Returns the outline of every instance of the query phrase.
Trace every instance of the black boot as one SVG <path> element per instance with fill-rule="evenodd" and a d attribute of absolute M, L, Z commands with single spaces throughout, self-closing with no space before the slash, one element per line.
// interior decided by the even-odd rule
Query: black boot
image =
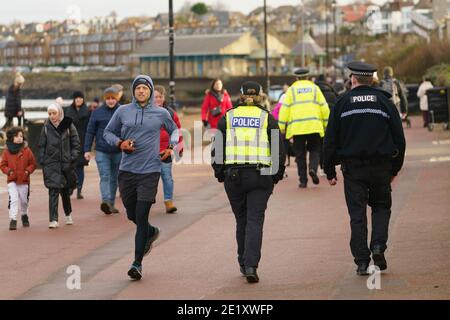
<path fill-rule="evenodd" d="M 386 270 L 387 268 L 387 263 L 385 258 L 384 253 L 381 249 L 382 248 L 375 247 L 372 251 L 372 258 L 374 262 L 375 265 L 379 267 L 380 270 Z"/>
<path fill-rule="evenodd" d="M 81 190 L 81 188 L 77 188 L 77 199 L 84 199 L 83 195 L 81 193 L 82 188 Z"/>
<path fill-rule="evenodd" d="M 28 217 L 28 215 L 22 215 L 21 218 L 23 227 L 29 227 L 30 225 Z"/>
<path fill-rule="evenodd" d="M 10 220 L 9 230 L 16 230 L 17 228 L 17 221 L 15 220 Z"/>
<path fill-rule="evenodd" d="M 248 283 L 255 283 L 259 282 L 259 278 L 256 269 L 256 267 L 245 267 L 245 276 L 247 280 Z"/>
<path fill-rule="evenodd" d="M 370 265 L 366 262 L 361 262 L 363 263 L 358 263 L 357 268 L 357 272 L 356 270 L 357 275 L 362 276 L 368 275 L 369 274 L 367 270 L 369 266 Z"/>

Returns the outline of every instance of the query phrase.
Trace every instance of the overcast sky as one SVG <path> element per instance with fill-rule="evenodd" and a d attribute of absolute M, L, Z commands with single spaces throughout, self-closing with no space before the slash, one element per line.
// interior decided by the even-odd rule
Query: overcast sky
<path fill-rule="evenodd" d="M 52 19 L 59 20 L 63 20 L 71 16 L 78 16 L 79 11 L 82 19 L 90 18 L 96 16 L 104 16 L 115 10 L 120 18 L 128 16 L 138 16 L 142 15 L 155 16 L 159 13 L 168 11 L 168 0 L 17 0 L 13 1 L 1 1 L 0 19 L 0 23 L 6 24 L 15 20 L 19 20 L 25 22 L 41 22 Z M 173 0 L 175 10 L 178 10 L 185 2 L 195 3 L 200 1 L 212 5 L 218 2 L 225 4 L 226 9 L 240 11 L 246 13 L 263 4 L 263 0 L 201 0 L 187 1 Z M 269 6 L 276 6 L 288 4 L 293 5 L 299 4 L 302 0 L 266 0 Z M 338 0 L 339 3 L 346 3 L 351 0 Z"/>

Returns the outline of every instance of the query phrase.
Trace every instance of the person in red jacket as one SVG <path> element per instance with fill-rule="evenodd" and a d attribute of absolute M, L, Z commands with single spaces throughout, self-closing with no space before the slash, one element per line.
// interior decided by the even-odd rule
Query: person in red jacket
<path fill-rule="evenodd" d="M 24 130 L 20 127 L 12 127 L 6 132 L 7 137 L 6 148 L 3 153 L 0 167 L 3 173 L 7 175 L 7 182 L 9 197 L 9 213 L 10 223 L 9 230 L 16 230 L 17 226 L 17 215 L 20 208 L 22 223 L 23 227 L 29 227 L 28 209 L 29 207 L 29 192 L 30 176 L 36 168 L 36 160 L 30 148 L 28 148 L 24 139 Z"/>
<path fill-rule="evenodd" d="M 232 104 L 231 99 L 227 91 L 224 89 L 222 81 L 220 79 L 216 79 L 211 83 L 211 87 L 207 91 L 202 105 L 201 112 L 202 119 L 203 125 L 212 129 L 216 129 L 219 121 L 226 112 L 227 111 L 232 108 Z"/>
<path fill-rule="evenodd" d="M 166 213 L 176 213 L 177 209 L 173 203 L 173 197 L 174 183 L 172 173 L 172 157 L 168 156 L 167 158 L 162 157 L 161 178 L 163 185 L 164 201 L 166 209 Z M 166 104 L 165 99 L 166 91 L 164 87 L 157 84 L 154 89 L 154 102 L 156 106 L 163 107 L 168 111 L 178 128 L 181 129 L 181 124 L 178 116 L 176 112 Z M 167 150 L 170 143 L 170 139 L 169 135 L 165 129 L 161 127 L 160 136 L 160 154 L 163 155 L 165 150 Z M 183 137 L 180 133 L 178 144 L 175 152 L 177 152 L 179 156 L 182 156 L 183 150 L 183 146 L 182 141 Z"/>

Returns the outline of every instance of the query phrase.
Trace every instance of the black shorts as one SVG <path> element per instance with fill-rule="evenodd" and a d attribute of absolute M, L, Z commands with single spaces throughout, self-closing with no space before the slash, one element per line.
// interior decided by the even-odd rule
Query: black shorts
<path fill-rule="evenodd" d="M 157 193 L 160 174 L 159 172 L 150 173 L 146 174 L 137 174 L 124 171 L 119 171 L 118 180 L 120 193 L 122 198 L 123 203 L 126 204 L 130 202 L 143 201 L 155 203 L 155 198 Z"/>

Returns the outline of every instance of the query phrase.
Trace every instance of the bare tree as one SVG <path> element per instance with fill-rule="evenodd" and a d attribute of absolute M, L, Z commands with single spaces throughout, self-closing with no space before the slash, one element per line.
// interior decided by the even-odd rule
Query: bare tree
<path fill-rule="evenodd" d="M 229 5 L 223 0 L 216 0 L 214 4 L 212 5 L 211 6 L 212 10 L 219 11 L 229 11 Z"/>

